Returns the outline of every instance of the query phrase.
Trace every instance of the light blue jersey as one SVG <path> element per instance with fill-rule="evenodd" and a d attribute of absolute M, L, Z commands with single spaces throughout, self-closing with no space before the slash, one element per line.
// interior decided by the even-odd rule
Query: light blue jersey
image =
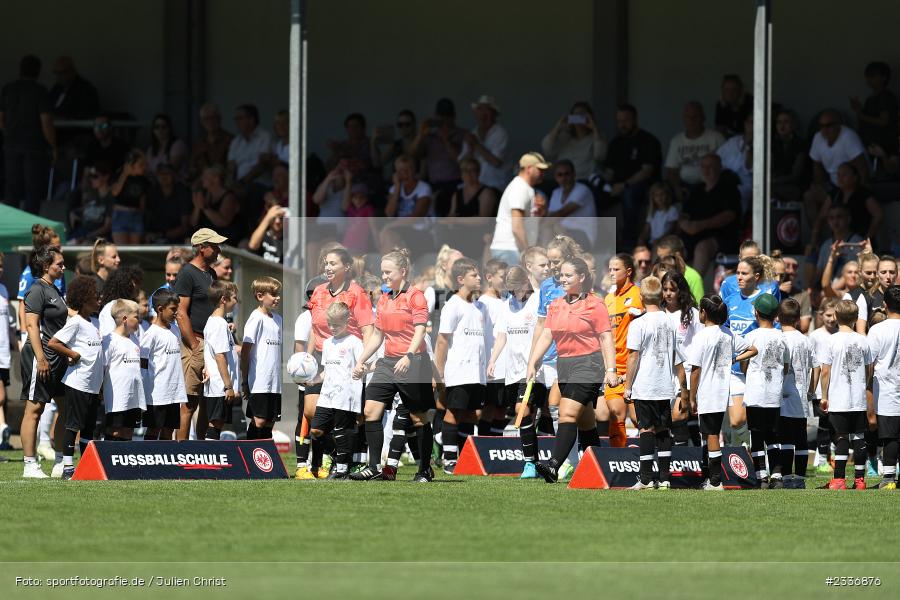
<path fill-rule="evenodd" d="M 561 286 L 552 276 L 541 283 L 539 293 L 538 317 L 546 318 L 549 305 L 556 299 L 565 295 Z M 544 357 L 543 364 L 555 365 L 558 357 L 556 344 L 554 340 L 549 348 Z"/>

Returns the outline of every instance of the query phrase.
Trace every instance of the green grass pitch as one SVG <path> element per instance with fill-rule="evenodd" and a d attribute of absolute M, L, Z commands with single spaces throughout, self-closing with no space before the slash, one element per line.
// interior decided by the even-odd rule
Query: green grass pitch
<path fill-rule="evenodd" d="M 411 484 L 412 469 L 401 469 L 397 482 L 229 482 L 225 481 L 77 482 L 21 480 L 21 454 L 3 453 L 13 461 L 0 464 L 0 598 L 106 597 L 125 598 L 269 597 L 414 598 L 549 598 L 564 592 L 606 597 L 617 593 L 630 598 L 785 597 L 860 594 L 870 597 L 900 597 L 900 567 L 896 547 L 900 496 L 892 492 L 866 491 L 786 490 L 709 492 L 676 490 L 639 492 L 574 490 L 516 478 L 440 477 L 431 484 Z M 127 587 L 48 586 L 49 577 L 132 577 Z M 878 577 L 880 585 L 837 587 L 826 584 L 826 577 Z M 226 586 L 210 587 L 193 577 L 225 578 Z M 15 577 L 35 577 L 43 584 L 27 586 Z M 286 466 L 292 473 L 294 458 L 285 455 Z M 824 478 L 812 479 L 810 485 L 824 484 Z"/>

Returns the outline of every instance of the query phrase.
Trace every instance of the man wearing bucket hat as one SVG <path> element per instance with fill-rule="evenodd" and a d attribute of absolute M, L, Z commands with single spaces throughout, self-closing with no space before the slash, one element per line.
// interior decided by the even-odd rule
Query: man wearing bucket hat
<path fill-rule="evenodd" d="M 465 135 L 463 147 L 458 159 L 473 158 L 478 161 L 481 167 L 480 182 L 501 191 L 509 180 L 507 169 L 505 165 L 508 142 L 508 135 L 505 129 L 497 123 L 500 110 L 495 98 L 491 96 L 483 95 L 470 105 L 475 113 L 477 125 L 473 130 Z"/>
<path fill-rule="evenodd" d="M 179 430 L 176 435 L 177 440 L 188 439 L 193 413 L 199 408 L 197 423 L 197 438 L 204 439 L 207 422 L 205 406 L 199 399 L 202 395 L 204 358 L 203 353 L 203 333 L 205 325 L 213 310 L 208 297 L 208 290 L 217 277 L 212 267 L 220 252 L 220 244 L 228 240 L 210 228 L 201 228 L 192 235 L 191 240 L 194 256 L 179 272 L 172 289 L 180 297 L 176 320 L 181 333 L 182 343 L 181 353 L 187 398 L 187 402 L 181 405 Z"/>
<path fill-rule="evenodd" d="M 490 248 L 492 256 L 511 265 L 519 263 L 521 253 L 528 247 L 536 244 L 538 237 L 538 218 L 531 215 L 535 199 L 534 187 L 542 181 L 544 173 L 551 165 L 538 152 L 528 152 L 519 159 L 519 172 L 506 187 L 500 200 L 493 238 Z"/>

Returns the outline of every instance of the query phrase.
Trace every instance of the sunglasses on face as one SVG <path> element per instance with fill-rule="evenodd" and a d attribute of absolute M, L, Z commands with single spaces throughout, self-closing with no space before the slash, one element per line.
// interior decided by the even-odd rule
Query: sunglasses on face
<path fill-rule="evenodd" d="M 650 259 L 640 259 L 636 260 L 636 263 L 640 265 L 648 265 L 652 262 L 651 261 Z"/>

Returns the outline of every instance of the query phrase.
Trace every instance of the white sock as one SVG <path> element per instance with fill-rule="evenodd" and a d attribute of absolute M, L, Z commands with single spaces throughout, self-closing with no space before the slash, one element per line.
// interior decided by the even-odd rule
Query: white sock
<path fill-rule="evenodd" d="M 66 466 L 73 466 L 73 456 L 64 456 L 63 459 L 63 465 Z"/>
<path fill-rule="evenodd" d="M 23 461 L 26 466 L 30 464 L 37 464 L 37 458 L 34 456 L 23 456 Z"/>

